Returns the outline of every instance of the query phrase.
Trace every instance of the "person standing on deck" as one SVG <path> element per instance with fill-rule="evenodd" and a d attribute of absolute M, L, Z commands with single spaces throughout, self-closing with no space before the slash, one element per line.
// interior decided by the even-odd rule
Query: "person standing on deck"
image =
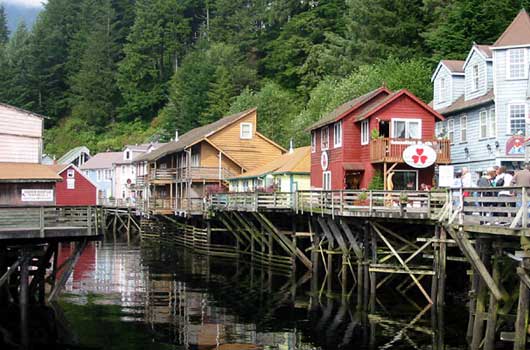
<path fill-rule="evenodd" d="M 525 164 L 525 165 L 523 169 L 516 172 L 512 179 L 511 184 L 512 186 L 521 187 L 529 187 L 530 189 L 530 169 L 529 171 L 530 164 Z"/>
<path fill-rule="evenodd" d="M 513 176 L 506 172 L 506 166 L 500 166 L 496 171 L 496 175 L 494 183 L 495 183 L 495 187 L 507 187 L 511 186 Z M 498 202 L 497 207 L 507 207 L 511 204 L 506 200 L 512 196 L 511 192 L 507 190 L 503 190 L 498 192 L 499 199 L 503 199 L 503 196 L 505 201 Z M 506 216 L 500 212 L 495 214 L 497 216 Z"/>

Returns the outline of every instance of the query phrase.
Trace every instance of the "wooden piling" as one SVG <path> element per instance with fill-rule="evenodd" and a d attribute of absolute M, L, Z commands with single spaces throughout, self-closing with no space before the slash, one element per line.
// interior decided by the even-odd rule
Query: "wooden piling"
<path fill-rule="evenodd" d="M 529 290 L 525 283 L 524 283 L 522 279 L 519 283 L 519 297 L 518 301 L 517 314 L 515 324 L 515 329 L 514 350 L 525 350 L 527 341 L 528 325 L 530 291 Z M 530 258 L 526 257 L 521 261 L 521 268 L 529 267 Z"/>
<path fill-rule="evenodd" d="M 478 290 L 476 298 L 475 314 L 473 322 L 474 322 L 473 327 L 471 345 L 471 350 L 478 350 L 480 349 L 483 338 L 485 316 L 485 312 L 487 293 L 486 284 L 481 277 L 478 284 Z M 484 241 L 480 244 L 478 252 L 480 257 L 485 265 L 486 265 L 489 259 L 488 253 L 489 255 L 488 242 Z"/>
<path fill-rule="evenodd" d="M 487 323 L 484 341 L 484 350 L 495 350 L 495 340 L 498 312 L 498 302 L 494 295 L 490 292 L 488 307 Z M 492 259 L 492 275 L 494 282 L 498 285 L 500 281 L 500 271 L 499 267 L 500 261 L 499 261 L 502 256 L 501 248 L 495 246 L 495 253 Z"/>

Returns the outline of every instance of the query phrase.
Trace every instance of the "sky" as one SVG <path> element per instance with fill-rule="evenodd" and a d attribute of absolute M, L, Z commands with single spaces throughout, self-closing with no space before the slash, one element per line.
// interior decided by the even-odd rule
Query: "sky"
<path fill-rule="evenodd" d="M 32 8 L 38 7 L 42 7 L 42 3 L 46 1 L 44 0 L 1 0 L 2 3 L 12 5 L 17 5 L 27 7 L 34 7 Z"/>

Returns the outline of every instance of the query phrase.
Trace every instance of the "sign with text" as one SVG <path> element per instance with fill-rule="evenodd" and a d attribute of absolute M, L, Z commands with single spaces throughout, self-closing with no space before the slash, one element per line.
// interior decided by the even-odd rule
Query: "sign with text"
<path fill-rule="evenodd" d="M 54 198 L 54 190 L 52 189 L 22 189 L 21 192 L 21 201 L 24 202 L 53 202 Z"/>
<path fill-rule="evenodd" d="M 412 145 L 404 149 L 403 154 L 403 159 L 406 164 L 414 168 L 426 168 L 432 165 L 436 161 L 437 155 L 435 150 L 431 147 L 425 144 L 418 144 Z"/>
<path fill-rule="evenodd" d="M 439 173 L 438 186 L 441 187 L 452 187 L 454 182 L 454 166 L 448 165 L 441 165 L 438 167 Z"/>

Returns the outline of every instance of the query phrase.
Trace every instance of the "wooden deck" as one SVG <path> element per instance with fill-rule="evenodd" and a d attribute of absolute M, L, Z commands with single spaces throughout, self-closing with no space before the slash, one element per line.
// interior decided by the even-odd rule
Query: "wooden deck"
<path fill-rule="evenodd" d="M 0 240 L 51 239 L 66 239 L 80 237 L 97 237 L 102 234 L 101 228 L 102 222 L 101 208 L 95 207 L 66 207 L 45 206 L 41 207 L 12 207 L 0 208 Z"/>

